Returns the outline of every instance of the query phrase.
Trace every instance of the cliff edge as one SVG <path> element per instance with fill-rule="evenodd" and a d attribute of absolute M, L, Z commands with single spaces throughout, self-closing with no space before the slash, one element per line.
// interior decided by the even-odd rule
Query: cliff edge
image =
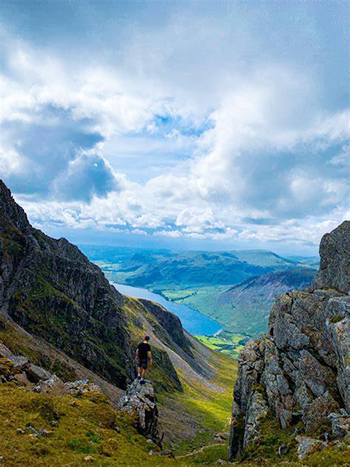
<path fill-rule="evenodd" d="M 258 443 L 261 436 L 261 426 L 268 417 L 277 417 L 282 430 L 296 425 L 296 443 L 299 443 L 298 454 L 301 459 L 307 452 L 302 446 L 325 447 L 326 443 L 349 434 L 350 422 L 350 230 L 350 222 L 346 221 L 333 231 L 323 237 L 320 247 L 321 262 L 319 271 L 310 289 L 285 294 L 277 299 L 271 311 L 269 327 L 269 332 L 260 339 L 247 343 L 239 358 L 239 371 L 234 390 L 234 396 L 229 453 L 231 459 L 242 453 L 251 443 Z"/>

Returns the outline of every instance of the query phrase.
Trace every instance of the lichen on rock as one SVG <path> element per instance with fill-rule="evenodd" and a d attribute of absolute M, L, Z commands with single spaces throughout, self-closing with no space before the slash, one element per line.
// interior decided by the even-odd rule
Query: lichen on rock
<path fill-rule="evenodd" d="M 117 409 L 130 413 L 136 417 L 136 425 L 139 432 L 157 442 L 159 442 L 158 423 L 158 410 L 155 399 L 153 384 L 149 380 L 140 381 L 136 379 L 127 387 L 126 395 L 121 398 Z"/>
<path fill-rule="evenodd" d="M 305 433 L 316 433 L 322 427 L 333 431 L 332 437 L 346 436 L 349 429 L 348 416 L 350 412 L 350 295 L 350 222 L 346 222 L 322 239 L 320 248 L 321 264 L 319 273 L 310 289 L 289 293 L 277 298 L 275 304 L 271 310 L 269 332 L 259 340 L 248 342 L 240 357 L 238 377 L 235 385 L 229 457 L 235 457 L 250 443 L 259 438 L 259 425 L 269 409 L 274 413 L 282 429 L 301 422 Z M 311 446 L 324 446 L 317 439 Z M 304 454 L 308 449 L 300 448 Z"/>

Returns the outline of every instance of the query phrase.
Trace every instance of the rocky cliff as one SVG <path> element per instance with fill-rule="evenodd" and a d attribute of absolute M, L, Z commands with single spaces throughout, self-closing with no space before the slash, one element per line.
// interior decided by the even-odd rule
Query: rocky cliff
<path fill-rule="evenodd" d="M 184 331 L 178 318 L 160 306 L 121 295 L 107 280 L 101 270 L 84 256 L 77 247 L 62 238 L 57 241 L 31 226 L 23 209 L 14 201 L 8 188 L 0 180 L 0 318 L 5 322 L 17 325 L 23 330 L 41 341 L 41 348 L 46 349 L 46 342 L 63 352 L 72 359 L 118 387 L 125 389 L 128 381 L 134 379 L 134 365 L 133 358 L 137 341 L 146 333 L 152 336 L 155 365 L 153 380 L 157 388 L 167 391 L 183 389 L 175 368 L 178 364 L 209 377 L 213 372 L 204 360 L 207 350 Z M 48 365 L 48 361 L 42 361 L 43 366 Z M 21 330 L 22 342 L 26 341 Z M 60 369 L 56 369 L 61 378 Z"/>
<path fill-rule="evenodd" d="M 336 229 L 323 237 L 320 247 L 321 264 L 319 272 L 310 289 L 288 293 L 278 298 L 271 312 L 268 334 L 257 340 L 248 342 L 240 356 L 238 378 L 235 384 L 230 445 L 230 457 L 235 457 L 248 447 L 258 442 L 262 435 L 262 426 L 267 418 L 276 417 L 282 430 L 295 425 L 299 438 L 294 442 L 299 443 L 299 458 L 305 454 L 305 446 L 322 447 L 336 438 L 348 434 L 350 425 L 350 230 L 350 222 L 345 222 Z"/>

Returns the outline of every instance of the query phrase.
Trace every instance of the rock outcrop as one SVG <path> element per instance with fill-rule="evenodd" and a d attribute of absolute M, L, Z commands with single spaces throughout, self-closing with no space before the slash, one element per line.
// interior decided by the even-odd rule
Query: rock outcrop
<path fill-rule="evenodd" d="M 159 435 L 157 427 L 158 423 L 158 409 L 156 404 L 153 385 L 150 381 L 146 380 L 142 381 L 142 383 L 136 379 L 128 387 L 125 395 L 121 399 L 118 406 L 119 410 L 127 412 L 135 416 L 137 429 L 142 434 L 155 442 L 159 442 Z"/>
<path fill-rule="evenodd" d="M 100 387 L 94 383 L 88 380 L 78 380 L 64 383 L 59 377 L 38 366 L 31 363 L 26 357 L 15 355 L 0 341 L 0 384 L 11 383 L 16 386 L 30 390 L 39 393 L 51 393 L 57 395 L 79 395 L 88 392 L 102 393 Z"/>
<path fill-rule="evenodd" d="M 238 378 L 235 385 L 230 444 L 230 458 L 234 457 L 249 444 L 260 439 L 259 426 L 269 412 L 277 417 L 282 429 L 301 421 L 304 432 L 316 434 L 320 427 L 328 427 L 331 438 L 345 436 L 349 430 L 350 399 L 350 222 L 344 222 L 341 226 L 323 237 L 320 248 L 321 263 L 319 272 L 310 289 L 288 293 L 278 298 L 271 311 L 268 334 L 257 340 L 248 342 L 240 356 Z M 307 444 L 325 446 L 321 443 L 308 441 Z M 305 439 L 299 451 L 304 455 Z"/>

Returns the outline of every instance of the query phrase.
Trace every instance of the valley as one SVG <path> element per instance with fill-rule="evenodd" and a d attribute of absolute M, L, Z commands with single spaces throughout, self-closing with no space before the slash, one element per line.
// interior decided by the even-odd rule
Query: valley
<path fill-rule="evenodd" d="M 0 412 L 1 430 L 0 455 L 10 460 L 12 449 L 18 449 L 18 456 L 14 458 L 14 465 L 39 456 L 38 465 L 44 465 L 58 455 L 53 443 L 34 442 L 32 450 L 26 434 L 23 450 L 16 448 L 16 429 L 26 430 L 20 421 L 19 406 L 27 407 L 23 423 L 32 423 L 36 430 L 48 430 L 47 425 L 50 421 L 42 415 L 41 404 L 57 407 L 66 430 L 63 440 L 60 429 L 50 435 L 58 442 L 58 448 L 63 451 L 62 463 L 68 458 L 77 463 L 89 454 L 101 460 L 116 455 L 104 452 L 103 443 L 114 433 L 98 429 L 99 418 L 91 419 L 94 405 L 87 402 L 55 398 L 58 394 L 50 394 L 35 399 L 29 391 L 34 387 L 7 358 L 9 351 L 14 354 L 14 361 L 21 365 L 33 364 L 52 374 L 64 383 L 76 380 L 88 380 L 94 383 L 114 409 L 135 375 L 134 355 L 137 344 L 145 334 L 150 334 L 154 363 L 149 372 L 159 406 L 161 429 L 164 447 L 179 455 L 212 443 L 219 431 L 227 433 L 222 448 L 226 453 L 232 397 L 232 384 L 238 365 L 230 358 L 213 351 L 196 339 L 183 328 L 180 319 L 161 306 L 144 298 L 132 298 L 120 293 L 108 281 L 99 267 L 91 263 L 79 249 L 64 239 L 53 239 L 31 226 L 23 209 L 14 201 L 8 188 L 0 180 L 0 377 L 4 385 L 0 390 L 8 409 Z M 119 439 L 121 457 L 125 445 L 125 456 L 133 444 L 139 442 L 131 421 L 126 418 L 123 438 Z M 110 415 L 104 415 L 106 402 L 97 398 L 93 403 L 102 417 Z M 81 418 L 74 412 L 71 419 L 66 412 L 70 404 L 77 404 L 81 411 Z M 152 449 L 142 441 L 138 452 L 142 459 Z M 210 319 L 200 315 L 203 321 L 212 323 Z M 74 433 L 74 423 L 82 427 Z M 91 446 L 90 436 L 97 440 Z M 216 330 L 221 328 L 214 321 Z"/>
<path fill-rule="evenodd" d="M 304 465 L 299 450 L 305 438 L 295 436 L 295 424 L 302 433 L 311 426 L 320 429 L 320 423 L 331 424 L 322 414 L 337 411 L 335 415 L 345 427 L 332 423 L 330 440 L 323 441 L 321 432 L 313 432 L 315 446 L 325 448 L 307 453 L 310 465 L 324 465 L 324 458 L 339 466 L 348 448 L 347 440 L 338 441 L 347 431 L 348 419 L 344 408 L 348 402 L 347 359 L 340 358 L 348 349 L 346 328 L 348 276 L 339 274 L 347 265 L 347 240 L 350 230 L 348 224 L 340 227 L 332 241 L 323 245 L 321 269 L 311 289 L 283 294 L 271 312 L 269 333 L 253 342 L 248 334 L 231 331 L 204 315 L 176 302 L 193 299 L 195 287 L 211 290 L 207 283 L 194 284 L 200 275 L 194 264 L 199 253 L 189 253 L 191 267 L 186 272 L 188 283 L 181 292 L 170 279 L 174 273 L 169 265 L 166 288 L 174 287 L 173 302 L 142 287 L 112 285 L 98 266 L 94 264 L 75 246 L 64 239 L 53 239 L 32 226 L 22 208 L 15 202 L 6 186 L 0 181 L 0 402 L 0 459 L 10 466 L 23 465 L 81 465 L 87 462 L 97 465 L 182 465 L 187 466 L 224 464 L 235 456 L 243 465 L 278 464 L 281 457 L 292 466 Z M 291 288 L 302 285 L 313 276 L 313 270 L 266 252 L 243 253 L 230 254 L 228 264 L 217 268 L 222 281 L 228 281 L 229 266 L 243 275 L 260 270 L 262 276 L 253 276 L 238 284 L 215 284 L 222 295 L 240 295 L 243 308 L 249 302 L 244 290 L 260 290 L 261 299 L 267 300 L 266 285 L 274 284 L 270 298 L 283 285 Z M 150 335 L 154 362 L 149 371 L 146 383 L 152 395 L 147 400 L 142 394 L 142 382 L 132 397 L 129 392 L 135 381 L 135 347 L 145 334 Z M 131 275 L 130 266 L 105 262 L 106 275 L 112 281 L 118 272 Z M 195 325 L 199 331 L 209 325 L 208 334 L 192 336 L 181 324 L 179 308 L 191 318 L 185 326 Z M 149 440 L 139 426 L 151 414 L 158 432 Z M 131 412 L 122 411 L 121 400 L 136 404 Z M 254 258 L 255 265 L 240 264 L 242 256 Z M 295 353 L 300 361 L 297 371 L 289 361 Z M 309 330 L 306 316 L 310 310 L 313 323 Z M 270 365 L 279 371 L 276 385 Z M 185 261 L 167 252 L 176 264 Z M 339 242 L 342 257 L 332 245 Z M 200 253 L 207 268 L 208 255 Z M 296 388 L 305 388 L 307 383 L 311 388 L 300 393 Z M 232 409 L 232 386 L 236 380 Z M 221 254 L 217 260 L 221 263 L 227 255 Z M 239 361 L 233 358 L 243 349 Z M 274 360 L 276 352 L 280 353 L 279 361 Z M 274 398 L 278 398 L 279 406 L 273 405 Z M 296 346 L 291 355 L 288 348 Z M 286 450 L 279 454 L 283 443 Z"/>
<path fill-rule="evenodd" d="M 297 289 L 301 289 L 310 286 L 317 269 L 318 257 L 298 257 L 284 258 L 269 251 L 259 250 L 216 252 L 179 252 L 167 250 L 154 250 L 113 247 L 86 246 L 82 245 L 82 249 L 90 259 L 100 266 L 110 281 L 118 283 L 132 294 L 139 295 L 141 288 L 144 294 L 155 294 L 152 299 L 162 304 L 179 315 L 185 326 L 188 325 L 191 333 L 201 337 L 202 341 L 216 349 L 236 356 L 239 349 L 237 342 L 260 335 L 267 330 L 270 309 L 276 296 Z M 204 327 L 198 328 L 185 321 L 192 315 L 193 310 L 214 320 L 229 334 L 222 334 L 219 339 L 213 335 L 219 330 Z M 172 309 L 172 302 L 184 308 Z M 196 315 L 200 322 L 200 315 Z"/>

